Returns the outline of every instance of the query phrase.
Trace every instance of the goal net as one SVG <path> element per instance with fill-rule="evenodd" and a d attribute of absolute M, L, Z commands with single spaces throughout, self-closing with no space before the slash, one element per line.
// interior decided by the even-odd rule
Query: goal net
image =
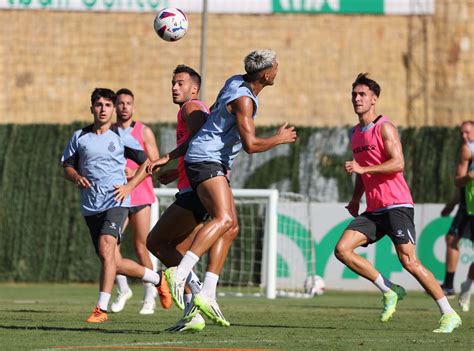
<path fill-rule="evenodd" d="M 238 216 L 240 232 L 230 249 L 223 269 L 220 275 L 218 291 L 219 295 L 228 294 L 247 296 L 264 296 L 268 298 L 274 298 L 278 296 L 287 296 L 304 297 L 304 279 L 313 271 L 314 259 L 310 234 L 302 225 L 290 220 L 288 216 L 279 214 L 278 206 L 285 206 L 284 212 L 288 212 L 288 205 L 301 204 L 300 198 L 295 199 L 288 195 L 280 196 L 277 189 L 233 189 Z M 158 199 L 158 203 L 152 211 L 152 222 L 155 223 L 159 216 L 174 200 L 177 189 L 165 188 L 156 188 L 155 193 Z M 195 270 L 200 277 L 204 277 L 208 259 L 206 254 L 200 260 Z M 299 247 L 297 257 L 292 257 L 288 245 L 295 245 Z M 301 248 L 307 251 L 303 253 L 303 263 L 301 256 Z M 302 263 L 301 269 L 293 269 Z M 295 211 L 302 211 L 299 207 Z M 303 208 L 307 207 L 305 202 Z"/>

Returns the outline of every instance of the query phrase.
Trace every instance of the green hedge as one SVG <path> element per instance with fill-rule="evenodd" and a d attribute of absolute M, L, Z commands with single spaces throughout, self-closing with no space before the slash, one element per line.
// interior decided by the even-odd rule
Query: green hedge
<path fill-rule="evenodd" d="M 86 226 L 80 212 L 78 190 L 63 178 L 62 169 L 59 165 L 60 157 L 72 133 L 83 125 L 76 123 L 69 125 L 0 125 L 0 281 L 97 281 L 99 262 L 92 247 Z M 458 128 L 427 127 L 419 129 L 409 128 L 400 130 L 406 163 L 406 177 L 416 202 L 446 202 L 454 193 L 453 176 L 459 145 Z M 329 135 L 335 134 L 336 129 L 320 128 L 298 128 L 299 138 L 286 155 L 278 155 L 264 162 L 258 168 L 248 171 L 254 173 L 244 182 L 247 188 L 265 188 L 282 180 L 288 180 L 292 191 L 307 193 L 300 183 L 301 161 L 312 157 L 306 154 L 306 148 L 311 136 L 316 134 Z M 338 195 L 333 201 L 348 201 L 352 192 L 352 179 L 345 174 L 342 164 L 351 158 L 350 149 L 348 143 L 344 153 L 334 153 L 329 149 L 323 153 L 319 161 L 321 177 L 336 179 Z M 172 130 L 173 125 L 152 125 L 159 141 L 163 129 Z M 257 133 L 273 133 L 274 128 L 260 128 Z M 125 244 L 125 255 L 132 255 L 131 245 Z M 255 267 L 247 267 L 249 272 L 255 271 Z M 261 155 L 251 155 L 257 160 Z M 228 262 L 230 266 L 240 262 Z M 235 272 L 234 268 L 224 272 Z M 245 251 L 238 248 L 243 255 Z"/>

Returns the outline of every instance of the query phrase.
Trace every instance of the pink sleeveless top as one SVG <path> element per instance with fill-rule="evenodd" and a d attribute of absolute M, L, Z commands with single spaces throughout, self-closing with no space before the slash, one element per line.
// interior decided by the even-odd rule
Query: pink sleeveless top
<path fill-rule="evenodd" d="M 365 174 L 361 175 L 366 195 L 367 207 L 366 211 L 372 212 L 385 207 L 398 204 L 413 204 L 413 202 L 410 191 L 407 185 L 402 172 L 391 174 Z M 374 122 L 373 126 L 362 132 L 359 124 L 354 127 L 352 137 L 352 150 L 355 161 L 363 167 L 367 166 L 378 165 L 388 160 L 385 151 L 380 129 L 382 124 L 389 121 L 385 116 L 379 116 Z"/>
<path fill-rule="evenodd" d="M 131 206 L 135 206 L 148 205 L 154 203 L 156 199 L 153 189 L 153 185 L 151 176 L 147 176 L 144 180 L 133 189 L 131 193 Z M 143 148 L 146 154 L 146 147 L 143 140 L 143 130 L 145 126 L 141 122 L 134 121 L 131 127 L 132 129 L 130 133 L 140 144 Z M 129 159 L 127 159 L 126 167 L 133 169 L 138 169 L 140 166 L 133 161 Z"/>
<path fill-rule="evenodd" d="M 201 106 L 201 109 L 209 115 L 209 108 L 201 101 L 196 99 L 194 100 L 190 100 L 184 103 L 179 110 L 177 114 L 177 124 L 176 128 L 177 146 L 181 145 L 184 142 L 188 139 L 189 135 L 186 124 L 182 117 L 182 110 L 185 105 L 190 102 L 194 102 Z M 184 190 L 191 189 L 191 186 L 185 172 L 184 165 L 184 156 L 178 158 L 178 190 Z"/>

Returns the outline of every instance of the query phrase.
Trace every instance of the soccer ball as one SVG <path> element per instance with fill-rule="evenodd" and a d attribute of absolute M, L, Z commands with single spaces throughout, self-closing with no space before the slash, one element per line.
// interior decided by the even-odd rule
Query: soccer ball
<path fill-rule="evenodd" d="M 322 277 L 321 277 L 317 275 L 312 275 L 314 276 L 308 276 L 305 280 L 304 285 L 304 289 L 305 293 L 310 295 L 312 297 L 316 295 L 321 295 L 324 293 L 325 289 L 325 283 Z"/>
<path fill-rule="evenodd" d="M 182 38 L 186 34 L 188 27 L 188 22 L 186 14 L 178 8 L 163 8 L 156 16 L 154 22 L 154 27 L 155 31 L 159 37 L 166 41 L 176 41 Z"/>

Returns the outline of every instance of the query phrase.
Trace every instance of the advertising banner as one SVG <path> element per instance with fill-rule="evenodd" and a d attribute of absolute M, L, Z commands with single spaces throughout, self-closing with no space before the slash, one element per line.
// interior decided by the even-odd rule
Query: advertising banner
<path fill-rule="evenodd" d="M 340 203 L 327 204 L 321 203 L 292 203 L 280 202 L 278 209 L 278 254 L 277 287 L 282 288 L 286 286 L 303 286 L 306 277 L 313 274 L 317 274 L 324 278 L 327 289 L 356 290 L 368 290 L 375 289 L 373 285 L 365 279 L 355 274 L 336 259 L 333 253 L 336 244 L 347 225 L 352 219 L 345 208 L 346 204 Z M 432 272 L 437 280 L 441 282 L 444 278 L 445 268 L 444 264 L 446 250 L 445 237 L 453 217 L 441 217 L 442 204 L 421 204 L 415 206 L 416 247 L 418 259 Z M 387 236 L 381 240 L 365 248 L 358 249 L 358 253 L 372 262 L 382 275 L 410 290 L 423 290 L 414 278 L 401 267 L 392 242 Z M 455 287 L 458 292 L 460 283 L 466 279 L 469 266 L 474 259 L 474 253 L 471 241 L 463 238 L 460 243 L 460 258 L 455 277 Z"/>
<path fill-rule="evenodd" d="M 434 14 L 434 8 L 435 0 L 309 0 L 241 0 L 237 1 L 221 0 L 208 0 L 208 12 L 213 13 L 254 14 L 289 13 L 303 13 L 360 14 L 378 14 L 385 15 L 398 14 L 402 15 L 421 14 Z M 203 5 L 203 0 L 0 0 L 0 8 L 6 9 L 47 10 L 78 11 L 153 12 L 166 7 L 177 7 L 188 13 L 202 13 Z"/>

